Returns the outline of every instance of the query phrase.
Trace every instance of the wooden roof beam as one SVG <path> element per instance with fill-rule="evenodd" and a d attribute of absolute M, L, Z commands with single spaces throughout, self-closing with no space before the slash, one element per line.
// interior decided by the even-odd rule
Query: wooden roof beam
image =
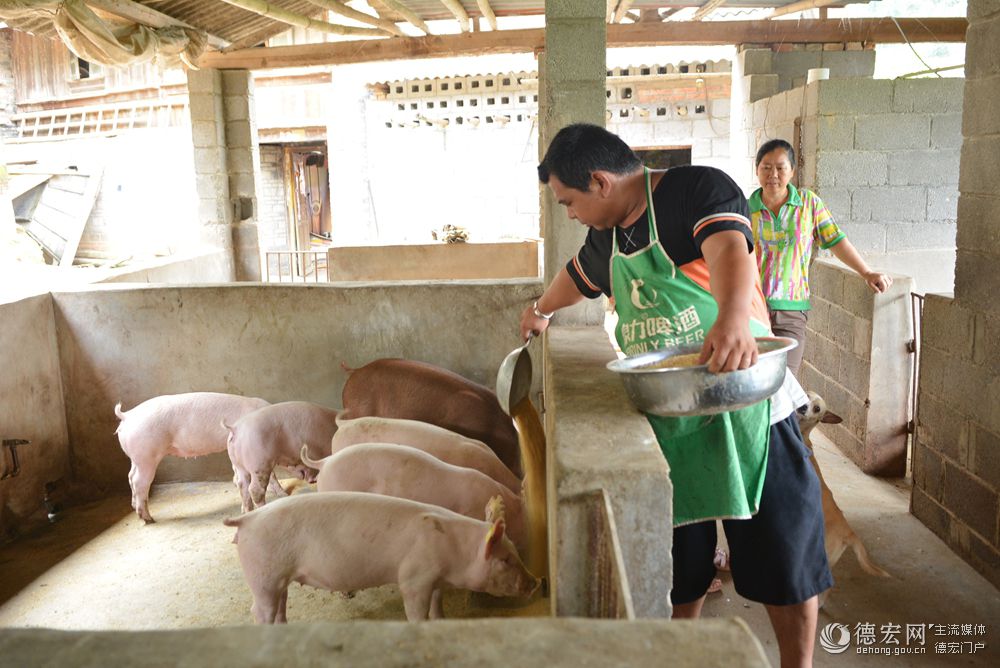
<path fill-rule="evenodd" d="M 620 23 L 633 4 L 634 0 L 619 0 L 612 19 L 611 23 Z"/>
<path fill-rule="evenodd" d="M 841 0 L 800 0 L 799 2 L 795 2 L 780 8 L 775 8 L 766 18 L 771 19 L 776 17 L 803 11 L 815 8 L 825 9 L 827 6 L 835 4 Z"/>
<path fill-rule="evenodd" d="M 198 61 L 198 67 L 253 69 L 339 64 L 502 53 L 529 53 L 544 49 L 544 29 L 507 30 L 396 39 L 320 43 L 282 47 L 254 48 L 204 54 Z M 904 38 L 891 18 L 854 18 L 848 23 L 838 19 L 789 21 L 666 21 L 658 23 L 614 24 L 607 27 L 607 47 L 621 47 L 669 45 L 693 45 L 869 42 L 874 43 L 904 43 Z M 964 42 L 968 23 L 966 18 L 901 18 L 896 20 L 910 42 Z"/>
<path fill-rule="evenodd" d="M 471 20 L 467 12 L 458 0 L 440 0 L 445 6 L 454 16 L 458 22 L 463 33 L 471 31 Z"/>
<path fill-rule="evenodd" d="M 316 5 L 344 17 L 348 18 L 377 27 L 389 34 L 402 37 L 406 34 L 395 24 L 390 21 L 373 16 L 350 7 L 339 1 L 335 0 L 307 0 L 312 4 Z"/>
<path fill-rule="evenodd" d="M 93 8 L 136 23 L 154 28 L 162 28 L 172 26 L 178 26 L 187 28 L 200 29 L 180 20 L 130 0 L 85 0 L 86 4 Z M 208 39 L 208 45 L 215 49 L 224 49 L 230 44 L 226 39 L 207 33 Z"/>
<path fill-rule="evenodd" d="M 490 4 L 489 0 L 477 0 L 477 5 L 480 11 L 493 31 L 497 31 L 497 21 L 496 16 Z"/>
<path fill-rule="evenodd" d="M 723 4 L 724 4 L 725 0 L 707 0 L 693 15 L 691 21 L 701 21 L 706 16 Z"/>
<path fill-rule="evenodd" d="M 381 0 L 382 3 L 389 9 L 397 13 L 404 18 L 415 27 L 423 32 L 427 35 L 432 35 L 431 31 L 423 19 L 415 12 L 398 0 Z"/>
<path fill-rule="evenodd" d="M 291 25 L 332 34 L 375 37 L 386 35 L 381 29 L 355 27 L 336 24 L 309 18 L 303 15 L 291 12 L 262 0 L 220 0 L 224 3 L 238 7 L 247 11 Z"/>

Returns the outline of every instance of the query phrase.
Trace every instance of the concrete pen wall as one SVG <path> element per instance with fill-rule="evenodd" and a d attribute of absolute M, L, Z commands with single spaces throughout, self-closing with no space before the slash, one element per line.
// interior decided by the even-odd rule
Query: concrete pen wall
<path fill-rule="evenodd" d="M 0 368 L 2 438 L 28 438 L 32 443 L 19 449 L 23 473 L 0 484 L 0 535 L 11 535 L 44 517 L 43 483 L 66 476 L 73 501 L 126 490 L 129 465 L 115 434 L 118 422 L 112 407 L 120 400 L 126 410 L 153 396 L 193 391 L 219 391 L 261 397 L 270 401 L 305 400 L 337 408 L 347 374 L 340 366 L 358 367 L 380 357 L 402 357 L 436 363 L 492 388 L 500 362 L 518 343 L 519 312 L 542 290 L 538 280 L 508 281 L 277 286 L 256 284 L 180 286 L 101 285 L 74 292 L 59 292 L 0 305 L 0 314 L 7 324 L 0 333 Z M 168 457 L 159 468 L 157 481 L 227 479 L 233 475 L 225 452 L 190 460 Z"/>

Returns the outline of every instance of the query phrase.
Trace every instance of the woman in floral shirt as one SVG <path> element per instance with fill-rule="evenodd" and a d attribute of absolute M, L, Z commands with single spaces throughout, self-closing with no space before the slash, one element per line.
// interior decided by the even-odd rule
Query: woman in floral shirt
<path fill-rule="evenodd" d="M 795 338 L 800 345 L 788 354 L 788 367 L 796 375 L 803 357 L 809 297 L 809 267 L 814 244 L 831 251 L 841 261 L 860 275 L 874 292 L 883 293 L 893 282 L 889 275 L 871 270 L 834 221 L 833 216 L 818 196 L 809 190 L 796 188 L 790 183 L 796 166 L 794 148 L 785 140 L 775 139 L 762 144 L 756 155 L 756 169 L 760 187 L 749 197 L 749 209 L 762 290 L 767 303 L 773 334 Z"/>

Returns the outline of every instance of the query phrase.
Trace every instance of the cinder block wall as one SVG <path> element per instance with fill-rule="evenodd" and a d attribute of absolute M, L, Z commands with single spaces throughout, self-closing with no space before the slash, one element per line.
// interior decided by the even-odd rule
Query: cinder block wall
<path fill-rule="evenodd" d="M 966 75 L 958 228 L 954 299 L 947 295 L 928 295 L 924 307 L 917 428 L 913 454 L 914 480 L 911 511 L 993 584 L 1000 586 L 1000 361 L 1000 274 L 996 270 L 1000 254 L 1000 116 L 996 113 L 1000 76 L 1000 7 L 995 0 L 969 0 Z"/>
<path fill-rule="evenodd" d="M 806 343 L 806 355 L 798 376 L 804 387 L 823 396 L 829 407 L 845 420 L 840 425 L 824 425 L 824 433 L 867 474 L 902 477 L 906 472 L 910 383 L 913 359 L 907 345 L 913 336 L 910 298 L 912 279 L 896 274 L 892 287 L 885 294 L 875 295 L 854 272 L 831 260 L 821 260 L 814 263 L 811 272 L 811 285 L 814 289 Z"/>
<path fill-rule="evenodd" d="M 746 155 L 751 172 L 757 147 L 769 139 L 782 138 L 799 150 L 797 184 L 818 192 L 852 242 L 873 265 L 914 277 L 918 290 L 951 289 L 958 193 L 958 163 L 961 141 L 962 79 L 876 80 L 861 78 L 820 81 L 758 100 L 744 113 L 751 132 Z M 758 187 L 754 175 L 752 189 Z"/>
<path fill-rule="evenodd" d="M 914 277 L 917 292 L 952 289 L 958 193 L 958 167 L 961 142 L 962 79 L 866 80 L 842 80 L 819 81 L 805 88 L 805 116 L 802 125 L 800 183 L 820 193 L 851 240 L 872 265 Z"/>
<path fill-rule="evenodd" d="M 786 44 L 768 48 L 741 46 L 733 65 L 732 98 L 743 113 L 734 115 L 731 120 L 731 137 L 732 175 L 749 193 L 758 186 L 753 163 L 758 146 L 769 139 L 782 138 L 792 142 L 795 119 L 804 116 L 803 96 L 793 90 L 804 88 L 809 68 L 829 68 L 831 79 L 871 77 L 874 73 L 875 52 L 860 43 L 833 43 L 829 44 Z M 769 103 L 758 109 L 754 103 L 771 98 Z M 789 96 L 780 96 L 786 91 L 793 91 Z"/>

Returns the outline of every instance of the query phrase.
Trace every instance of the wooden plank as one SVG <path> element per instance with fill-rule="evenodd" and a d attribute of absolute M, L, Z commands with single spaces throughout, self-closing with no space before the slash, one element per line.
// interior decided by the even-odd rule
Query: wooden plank
<path fill-rule="evenodd" d="M 209 52 L 199 59 L 198 66 L 204 68 L 261 70 L 273 68 L 339 64 L 507 53 L 537 52 L 544 49 L 545 33 L 543 29 L 525 29 L 428 36 L 422 37 L 326 43 L 236 50 L 225 53 Z M 607 47 L 675 45 L 696 45 L 864 42 L 875 43 L 904 43 L 904 38 L 890 18 L 855 18 L 843 22 L 837 19 L 789 21 L 713 21 L 701 22 L 671 21 L 607 26 Z M 964 42 L 968 21 L 964 18 L 899 18 L 899 26 L 910 42 Z"/>
<path fill-rule="evenodd" d="M 71 235 L 67 239 L 67 243 L 60 260 L 60 266 L 72 266 L 83 232 L 91 213 L 99 191 L 103 175 L 103 168 L 98 168 L 89 174 L 89 180 L 86 191 L 82 195 L 76 214 L 76 224 Z"/>
<path fill-rule="evenodd" d="M 776 8 L 767 18 L 771 19 L 788 14 L 804 11 L 814 8 L 820 8 L 822 12 L 829 6 L 840 2 L 840 0 L 802 0 L 790 4 L 780 8 Z"/>
<path fill-rule="evenodd" d="M 89 181 L 88 175 L 77 172 L 72 174 L 63 174 L 55 175 L 49 184 L 48 188 L 70 192 L 79 195 L 86 193 Z"/>

